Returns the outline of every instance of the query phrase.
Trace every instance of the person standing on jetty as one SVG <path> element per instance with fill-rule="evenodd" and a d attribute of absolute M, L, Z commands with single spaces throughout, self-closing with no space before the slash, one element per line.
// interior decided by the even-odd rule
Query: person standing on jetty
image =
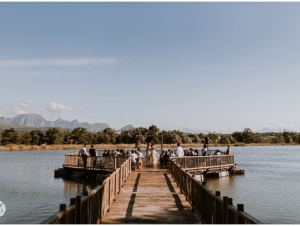
<path fill-rule="evenodd" d="M 89 151 L 90 155 L 90 168 L 92 165 L 94 169 L 96 165 L 97 156 L 98 156 L 96 149 L 95 150 L 94 145 L 91 145 L 91 147 Z"/>
<path fill-rule="evenodd" d="M 138 157 L 135 150 L 132 150 L 130 155 L 131 159 L 131 166 L 132 170 L 135 170 L 136 168 L 136 162 L 138 158 Z"/>
<path fill-rule="evenodd" d="M 207 147 L 205 143 L 202 149 L 201 154 L 202 156 L 206 156 L 207 154 Z"/>
<path fill-rule="evenodd" d="M 231 150 L 230 145 L 227 145 L 227 147 L 228 147 L 226 151 L 226 155 L 230 155 L 231 154 Z"/>
<path fill-rule="evenodd" d="M 150 164 L 151 160 L 150 161 L 151 155 L 151 143 L 147 143 L 146 152 L 146 164 Z"/>
<path fill-rule="evenodd" d="M 150 160 L 150 164 L 152 165 L 157 164 L 157 163 L 159 160 L 160 155 L 158 154 L 156 150 L 156 146 L 154 145 L 152 145 L 150 151 L 151 151 Z"/>
<path fill-rule="evenodd" d="M 83 144 L 83 147 L 79 150 L 78 157 L 81 156 L 83 161 L 84 167 L 85 170 L 87 164 L 87 160 L 88 154 L 86 148 L 86 144 Z"/>
<path fill-rule="evenodd" d="M 184 152 L 181 146 L 180 147 L 180 143 L 177 143 L 177 150 L 176 157 L 183 157 L 184 156 Z"/>

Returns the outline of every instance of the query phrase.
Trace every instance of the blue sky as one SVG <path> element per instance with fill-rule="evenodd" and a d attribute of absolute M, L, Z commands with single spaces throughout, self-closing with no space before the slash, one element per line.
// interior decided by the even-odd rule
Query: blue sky
<path fill-rule="evenodd" d="M 282 128 L 300 131 L 299 105 L 300 63 L 300 3 L 247 3 L 203 2 L 181 3 L 144 2 L 140 3 L 113 2 L 73 3 L 52 2 L 48 3 L 11 3 L 0 2 L 0 77 L 1 81 L 0 116 L 13 117 L 20 113 L 38 113 L 48 120 L 55 120 L 59 117 L 68 120 L 77 120 L 90 123 L 103 122 L 116 129 L 129 124 L 138 127 L 148 127 L 153 124 L 164 130 L 198 131 L 202 130 L 225 132 L 242 131 L 246 126 L 255 131 L 265 127 Z"/>

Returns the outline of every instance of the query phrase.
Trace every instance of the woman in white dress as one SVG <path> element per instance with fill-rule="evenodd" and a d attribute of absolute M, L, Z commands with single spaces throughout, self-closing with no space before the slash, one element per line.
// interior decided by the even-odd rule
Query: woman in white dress
<path fill-rule="evenodd" d="M 147 143 L 146 152 L 146 164 L 150 164 L 151 162 L 151 143 Z"/>
<path fill-rule="evenodd" d="M 153 145 L 151 148 L 151 162 L 149 163 L 153 164 L 153 165 L 158 163 L 160 156 L 156 151 L 156 147 Z"/>

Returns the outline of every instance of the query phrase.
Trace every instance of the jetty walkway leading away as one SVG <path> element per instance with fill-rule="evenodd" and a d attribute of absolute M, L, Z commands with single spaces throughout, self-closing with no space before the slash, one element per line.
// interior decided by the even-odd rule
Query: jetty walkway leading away
<path fill-rule="evenodd" d="M 69 173 L 73 171 L 85 175 L 90 174 L 101 173 L 105 173 L 107 177 L 103 183 L 89 193 L 85 193 L 70 200 L 70 205 L 61 204 L 58 212 L 44 221 L 45 224 L 96 224 L 100 223 L 111 224 L 135 224 L 139 223 L 143 224 L 150 223 L 177 224 L 181 223 L 188 224 L 198 223 L 211 224 L 258 224 L 262 223 L 245 212 L 243 204 L 233 205 L 233 200 L 227 196 L 222 197 L 220 191 L 213 191 L 206 186 L 205 183 L 196 178 L 196 172 L 206 174 L 210 171 L 213 172 L 226 170 L 231 172 L 234 165 L 234 155 L 208 156 L 194 156 L 170 158 L 168 164 L 168 169 L 164 168 L 160 169 L 160 164 L 148 166 L 143 164 L 143 169 L 131 170 L 131 158 L 100 157 L 95 169 L 88 168 L 84 169 L 81 163 L 76 155 L 66 155 L 65 160 L 64 169 Z"/>
<path fill-rule="evenodd" d="M 184 195 L 180 193 L 180 190 L 166 169 L 159 169 L 158 165 L 156 167 L 144 165 L 142 169 L 138 169 L 135 171 L 131 171 L 131 173 L 124 184 L 119 195 L 116 196 L 116 201 L 112 203 L 109 212 L 105 214 L 102 220 L 102 224 L 190 224 L 201 223 L 200 219 L 196 213 L 192 211 L 192 207 L 186 199 Z"/>

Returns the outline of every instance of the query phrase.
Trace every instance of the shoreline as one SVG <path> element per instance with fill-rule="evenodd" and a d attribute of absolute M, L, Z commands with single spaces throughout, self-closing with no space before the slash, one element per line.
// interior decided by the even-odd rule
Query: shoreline
<path fill-rule="evenodd" d="M 3 151 L 19 151 L 40 150 L 79 150 L 82 146 L 82 144 L 73 144 L 51 145 L 46 145 L 44 144 L 39 146 L 37 145 L 12 145 L 0 146 L 0 152 Z M 135 148 L 135 144 L 94 144 L 94 148 L 97 149 L 122 149 L 120 148 L 127 149 L 133 149 Z M 260 143 L 256 143 L 246 144 L 242 143 L 240 144 L 234 144 L 230 145 L 233 147 L 254 146 L 299 146 L 299 144 L 278 144 Z M 204 145 L 201 143 L 193 143 L 189 144 L 181 144 L 181 147 L 201 147 Z M 164 144 L 164 149 L 168 148 L 175 149 L 177 148 L 177 144 Z M 208 146 L 217 147 L 225 147 L 228 145 L 226 144 L 211 144 Z M 140 148 L 146 148 L 146 144 L 142 144 L 141 143 Z M 160 149 L 160 143 L 155 146 L 159 149 Z M 89 149 L 91 144 L 87 144 L 87 149 Z"/>

